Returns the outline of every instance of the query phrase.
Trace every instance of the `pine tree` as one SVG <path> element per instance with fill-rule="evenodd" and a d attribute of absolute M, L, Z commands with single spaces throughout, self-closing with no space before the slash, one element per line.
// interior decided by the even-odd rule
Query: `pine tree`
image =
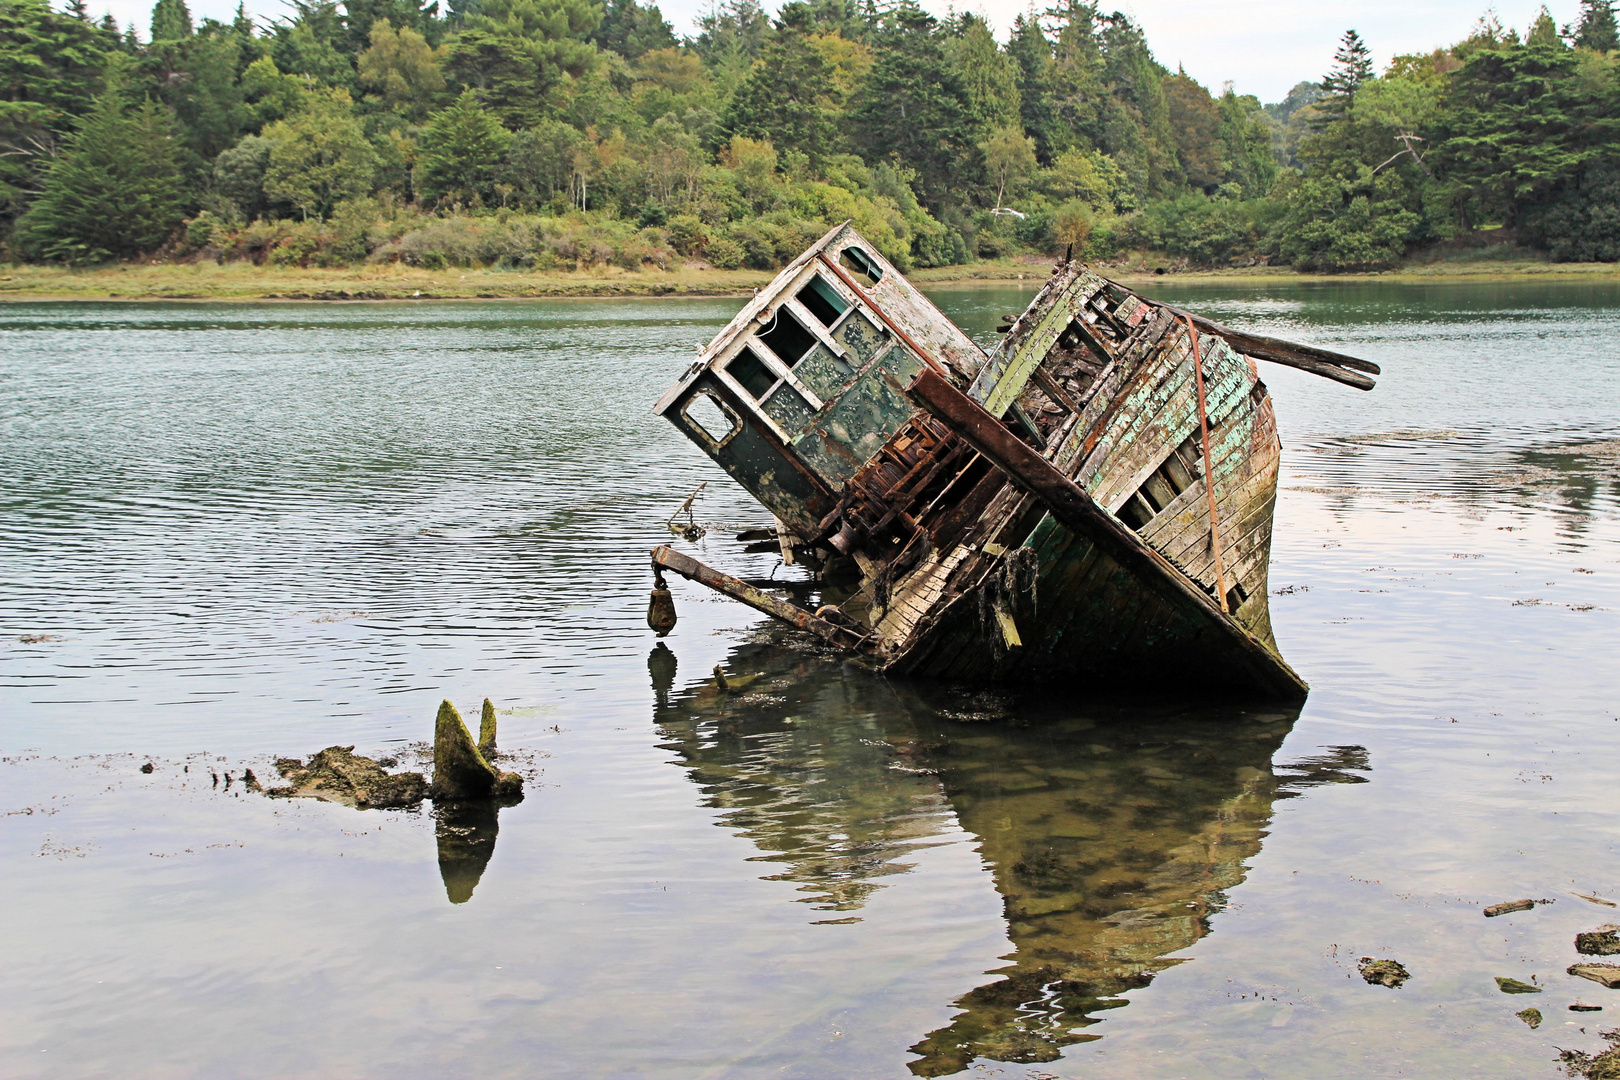
<path fill-rule="evenodd" d="M 1620 28 L 1617 24 L 1613 0 L 1581 0 L 1581 16 L 1576 28 L 1573 41 L 1575 45 L 1606 53 L 1620 47 Z"/>
<path fill-rule="evenodd" d="M 184 0 L 158 0 L 152 9 L 151 22 L 151 38 L 153 42 L 182 40 L 191 37 L 194 31 L 191 15 Z"/>
<path fill-rule="evenodd" d="M 1320 114 L 1315 124 L 1320 127 L 1344 118 L 1351 108 L 1356 93 L 1362 85 L 1375 77 L 1370 51 L 1357 32 L 1353 29 L 1346 31 L 1336 52 L 1334 67 L 1321 81 L 1323 96 L 1316 106 Z"/>
<path fill-rule="evenodd" d="M 425 199 L 453 200 L 468 203 L 493 200 L 495 182 L 500 174 L 511 135 L 479 102 L 474 91 L 467 90 L 451 105 L 435 114 L 422 133 L 415 180 L 419 194 Z"/>
<path fill-rule="evenodd" d="M 135 255 L 163 244 L 183 217 L 186 199 L 172 123 L 166 112 L 149 99 L 132 108 L 114 72 L 108 88 L 79 122 L 65 149 L 46 174 L 42 193 L 18 223 L 17 234 L 25 251 L 37 257 L 73 263 L 85 263 Z"/>
<path fill-rule="evenodd" d="M 808 5 L 795 2 L 783 6 L 777 25 L 760 59 L 756 60 L 732 100 L 725 119 L 725 133 L 773 143 L 780 150 L 795 150 L 805 154 L 817 167 L 835 150 L 837 111 L 842 102 L 833 71 L 811 41 L 815 30 Z"/>

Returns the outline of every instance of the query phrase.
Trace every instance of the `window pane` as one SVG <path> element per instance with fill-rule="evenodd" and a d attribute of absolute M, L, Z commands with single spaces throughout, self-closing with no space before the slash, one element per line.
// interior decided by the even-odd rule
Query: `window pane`
<path fill-rule="evenodd" d="M 700 393 L 690 400 L 683 411 L 686 417 L 704 432 L 714 443 L 718 444 L 728 437 L 740 426 L 740 422 L 728 413 L 710 393 Z"/>
<path fill-rule="evenodd" d="M 726 369 L 744 388 L 751 395 L 757 399 L 763 398 L 778 378 L 752 351 L 745 348 L 729 362 Z"/>
<path fill-rule="evenodd" d="M 798 301 L 829 329 L 848 306 L 821 277 L 815 276 L 797 295 Z"/>
<path fill-rule="evenodd" d="M 792 367 L 816 344 L 816 340 L 785 307 L 780 307 L 774 317 L 758 335 L 785 364 Z"/>

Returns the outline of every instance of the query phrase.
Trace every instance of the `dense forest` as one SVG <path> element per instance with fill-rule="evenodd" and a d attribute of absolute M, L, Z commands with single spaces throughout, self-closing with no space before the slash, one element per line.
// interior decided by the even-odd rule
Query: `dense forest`
<path fill-rule="evenodd" d="M 0 241 L 8 258 L 80 265 L 137 257 L 338 265 L 368 261 L 509 268 L 656 267 L 700 261 L 719 268 L 780 266 L 831 224 L 849 218 L 902 269 L 1074 248 L 1100 260 L 1131 252 L 1185 266 L 1279 263 L 1329 272 L 1387 267 L 1415 253 L 1498 240 L 1560 260 L 1620 260 L 1620 46 L 1611 0 L 1585 0 L 1563 28 L 1545 8 L 1523 35 L 1487 16 L 1464 42 L 1398 58 L 1380 75 L 1356 32 L 1345 33 L 1330 71 L 1274 104 L 1207 87 L 1158 63 L 1134 21 L 1080 1 L 1019 17 L 1004 45 L 976 15 L 930 16 L 912 0 L 792 0 L 772 19 L 755 0 L 719 0 L 682 40 L 655 6 L 624 0 L 450 0 L 445 9 L 408 0 L 292 0 L 288 18 L 195 23 L 183 0 L 157 0 L 148 41 L 76 1 L 0 0 Z"/>

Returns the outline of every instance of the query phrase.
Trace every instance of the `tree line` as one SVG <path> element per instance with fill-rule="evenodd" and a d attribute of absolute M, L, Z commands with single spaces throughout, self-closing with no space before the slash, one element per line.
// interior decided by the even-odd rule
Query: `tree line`
<path fill-rule="evenodd" d="M 574 267 L 612 263 L 631 269 L 698 258 L 720 268 L 781 266 L 832 223 L 849 218 L 902 269 L 1067 248 L 1101 259 L 1136 250 L 1201 266 L 1277 262 L 1320 271 L 1378 268 L 1437 245 L 1497 234 L 1561 260 L 1620 259 L 1620 88 L 1613 0 L 1585 0 L 1563 28 L 1545 7 L 1523 36 L 1488 16 L 1459 44 L 1397 58 L 1379 75 L 1356 31 L 1344 34 L 1331 71 L 1268 106 L 1227 86 L 1218 94 L 1158 62 L 1133 19 L 1078 0 L 1018 17 L 1004 45 L 971 13 L 936 19 L 910 0 L 789 0 L 772 19 L 755 0 L 719 0 L 681 40 L 656 6 L 635 0 L 445 0 L 293 0 L 286 19 L 194 22 L 184 0 L 157 0 L 147 41 L 75 0 L 0 0 L 0 241 L 10 258 L 80 264 L 145 256 L 331 265 L 386 259 L 428 266 Z"/>

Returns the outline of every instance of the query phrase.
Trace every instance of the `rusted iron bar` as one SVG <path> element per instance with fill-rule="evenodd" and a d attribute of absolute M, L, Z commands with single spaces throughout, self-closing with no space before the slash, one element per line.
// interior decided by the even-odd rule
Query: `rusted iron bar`
<path fill-rule="evenodd" d="M 661 567 L 742 602 L 766 614 L 816 634 L 835 646 L 848 649 L 858 648 L 865 640 L 852 631 L 822 619 L 794 605 L 770 595 L 738 579 L 720 572 L 665 545 L 652 549 L 651 556 L 655 569 Z"/>
<path fill-rule="evenodd" d="M 910 399 L 950 427 L 1021 488 L 1034 495 L 1061 524 L 1090 541 L 1143 582 L 1153 582 L 1188 601 L 1209 617 L 1212 628 L 1247 656 L 1256 675 L 1279 695 L 1303 697 L 1308 691 L 1307 684 L 1257 638 L 1218 607 L 1214 599 L 1104 509 L 1085 491 L 947 380 L 926 369 L 920 372 L 906 390 Z"/>

